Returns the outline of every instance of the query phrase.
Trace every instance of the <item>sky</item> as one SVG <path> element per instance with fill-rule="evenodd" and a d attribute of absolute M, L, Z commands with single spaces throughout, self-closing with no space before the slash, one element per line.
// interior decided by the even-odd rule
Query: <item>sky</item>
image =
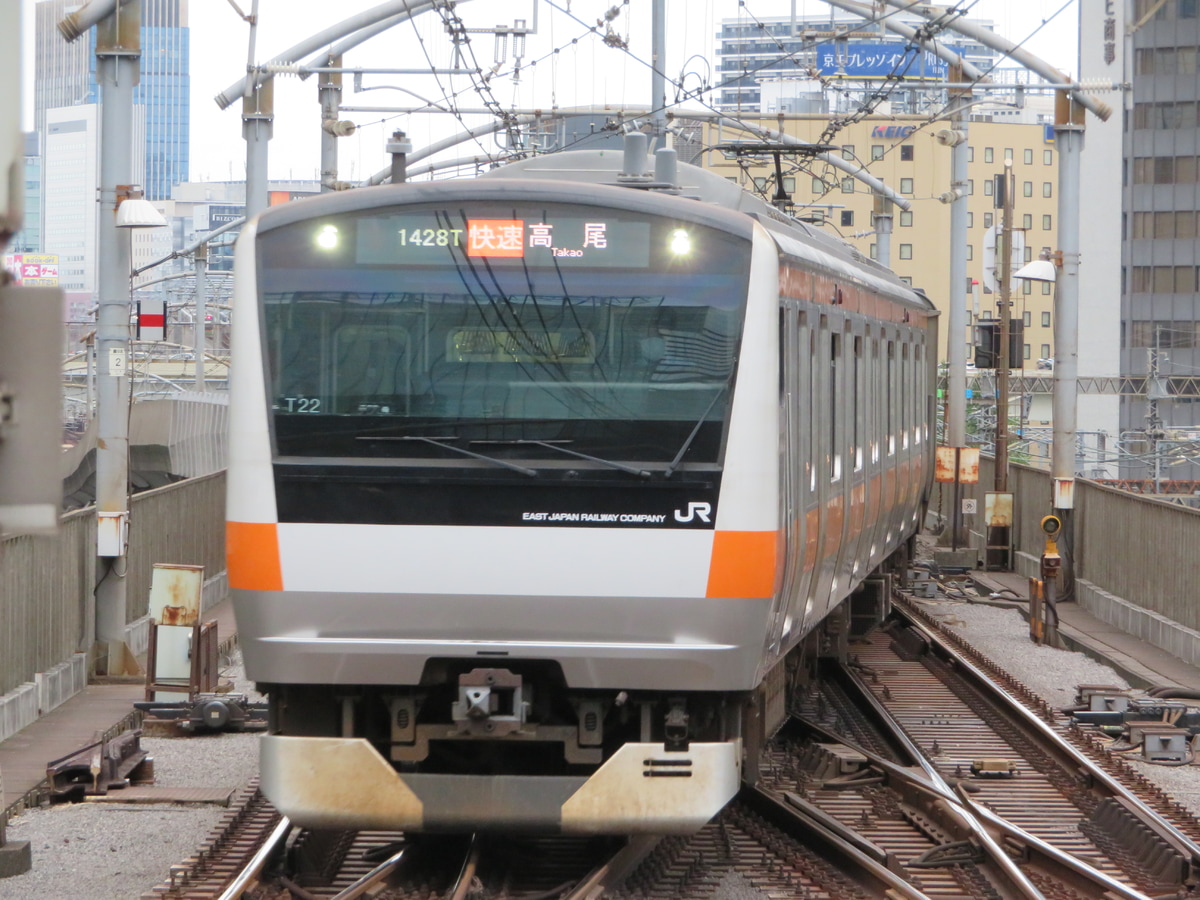
<path fill-rule="evenodd" d="M 537 1 L 537 32 L 527 37 L 519 79 L 513 77 L 514 48 L 510 40 L 505 61 L 491 82 L 492 100 L 501 107 L 539 108 L 648 103 L 650 95 L 651 0 L 461 0 L 456 11 L 469 29 L 514 25 L 519 18 L 532 25 Z M 191 56 L 191 180 L 242 180 L 246 163 L 238 103 L 221 111 L 213 99 L 245 74 L 250 29 L 238 12 L 249 13 L 254 0 L 190 0 Z M 691 87 L 717 81 L 714 34 L 723 18 L 748 20 L 783 15 L 827 15 L 831 7 L 821 0 L 667 0 L 667 75 Z M 992 19 L 996 30 L 1064 71 L 1076 71 L 1077 0 L 961 0 L 971 18 Z M 318 173 L 320 112 L 315 77 L 277 76 L 275 91 L 275 116 L 269 166 L 270 178 L 315 179 Z M 341 115 L 358 126 L 356 134 L 339 140 L 339 178 L 360 182 L 389 163 L 383 146 L 394 130 L 405 130 L 417 150 L 464 127 L 450 114 L 350 111 Z M 335 4 L 313 0 L 259 0 L 255 59 L 261 64 L 356 13 L 378 6 L 381 0 L 342 0 Z M 425 13 L 376 37 L 346 55 L 346 67 L 411 69 L 453 65 L 452 44 L 437 13 Z M 447 93 L 457 94 L 459 106 L 477 108 L 483 104 L 466 77 L 401 74 L 363 74 L 363 92 L 354 92 L 352 75 L 345 78 L 342 105 L 397 108 L 419 106 L 425 100 L 441 101 Z M 488 70 L 497 62 L 494 35 L 472 34 L 471 47 L 480 66 Z M 458 150 L 464 156 L 483 155 L 498 148 L 494 138 L 484 138 Z M 602 41 L 607 28 L 628 45 L 627 51 Z M 610 8 L 618 12 L 609 24 L 589 31 Z M 24 0 L 27 34 L 34 0 Z M 467 124 L 478 124 L 484 117 L 467 116 Z"/>

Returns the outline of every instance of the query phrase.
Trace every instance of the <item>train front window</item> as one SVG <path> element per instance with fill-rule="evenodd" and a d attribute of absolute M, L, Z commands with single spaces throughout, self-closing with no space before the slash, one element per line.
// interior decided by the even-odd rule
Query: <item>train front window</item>
<path fill-rule="evenodd" d="M 573 454 L 668 465 L 686 443 L 688 463 L 720 461 L 740 343 L 748 279 L 749 243 L 712 228 L 628 212 L 566 204 L 499 207 L 494 204 L 463 209 L 397 207 L 284 226 L 260 236 L 259 284 L 276 456 L 439 461 L 442 466 L 472 458 L 565 460 Z"/>

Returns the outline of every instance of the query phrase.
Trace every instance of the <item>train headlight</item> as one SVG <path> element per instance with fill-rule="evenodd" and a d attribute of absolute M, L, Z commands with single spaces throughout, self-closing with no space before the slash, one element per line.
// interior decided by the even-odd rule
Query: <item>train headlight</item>
<path fill-rule="evenodd" d="M 318 233 L 315 240 L 318 247 L 322 249 L 330 250 L 336 248 L 339 242 L 339 235 L 337 227 L 332 225 L 324 225 Z"/>
<path fill-rule="evenodd" d="M 691 253 L 693 248 L 692 240 L 690 235 L 685 229 L 677 229 L 672 232 L 669 243 L 670 250 L 674 255 L 679 256 L 687 255 Z"/>

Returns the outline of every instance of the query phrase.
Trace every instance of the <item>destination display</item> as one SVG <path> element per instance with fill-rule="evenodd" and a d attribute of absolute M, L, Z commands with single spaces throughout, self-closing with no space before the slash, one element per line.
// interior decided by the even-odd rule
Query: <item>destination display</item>
<path fill-rule="evenodd" d="M 360 264 L 456 265 L 475 260 L 512 261 L 539 268 L 561 266 L 643 268 L 650 266 L 652 225 L 648 222 L 614 218 L 611 211 L 598 211 L 596 217 L 548 213 L 520 218 L 502 218 L 486 214 L 461 216 L 437 211 L 424 211 L 361 219 L 357 223 L 355 261 Z"/>

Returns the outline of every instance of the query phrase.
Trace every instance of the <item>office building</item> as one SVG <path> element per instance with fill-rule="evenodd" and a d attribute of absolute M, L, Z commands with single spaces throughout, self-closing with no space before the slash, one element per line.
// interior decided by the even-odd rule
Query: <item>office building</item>
<path fill-rule="evenodd" d="M 172 185 L 188 180 L 190 87 L 189 66 L 188 0 L 142 0 L 141 77 L 134 91 L 134 105 L 143 107 L 145 124 L 143 189 L 148 200 L 169 199 Z M 40 0 L 35 7 L 35 113 L 37 130 L 43 132 L 47 109 L 98 103 L 102 100 L 95 76 L 95 29 L 69 44 L 56 28 L 66 12 L 80 5 L 76 0 Z"/>
<path fill-rule="evenodd" d="M 1082 164 L 1081 219 L 1085 224 L 1080 265 L 1080 377 L 1152 377 L 1142 394 L 1079 395 L 1080 435 L 1104 433 L 1106 453 L 1095 466 L 1095 453 L 1082 453 L 1077 466 L 1079 472 L 1168 484 L 1200 480 L 1200 397 L 1187 380 L 1200 374 L 1200 92 L 1196 59 L 1200 54 L 1200 11 L 1196 0 L 1109 0 L 1080 6 L 1080 77 L 1129 84 L 1132 89 L 1110 102 L 1115 112 L 1106 123 L 1088 115 Z"/>

